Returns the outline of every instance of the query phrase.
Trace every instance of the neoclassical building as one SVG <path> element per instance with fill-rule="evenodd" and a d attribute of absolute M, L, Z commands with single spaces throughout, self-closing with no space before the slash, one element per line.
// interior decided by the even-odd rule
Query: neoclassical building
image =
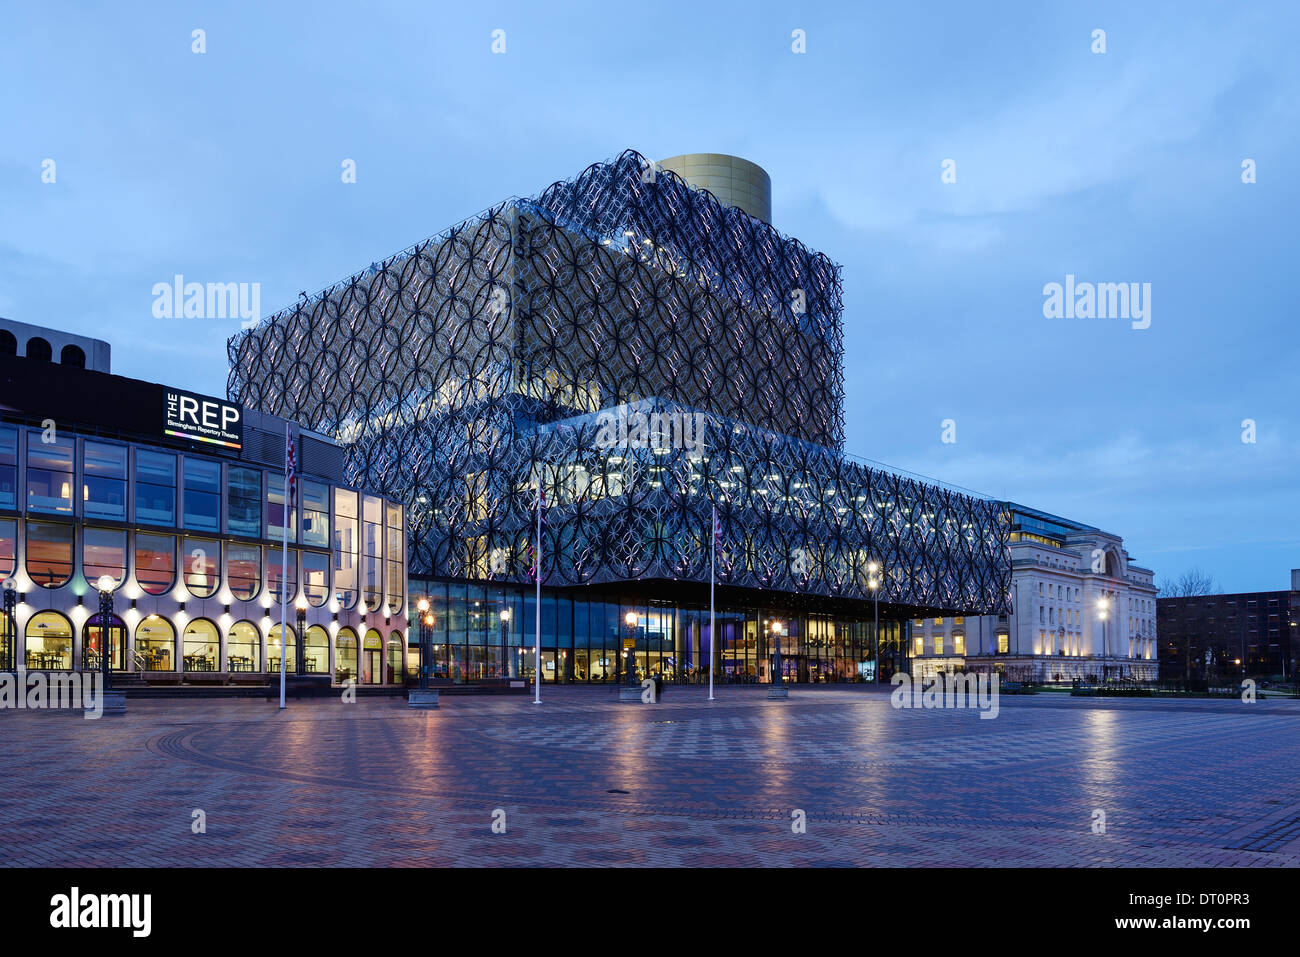
<path fill-rule="evenodd" d="M 289 672 L 302 672 L 371 684 L 402 683 L 406 670 L 405 513 L 403 505 L 343 482 L 342 451 L 331 439 L 277 418 L 192 392 L 60 362 L 60 352 L 28 349 L 0 358 L 0 568 L 6 612 L 0 616 L 0 670 L 99 670 L 105 646 L 118 684 L 267 684 L 279 672 L 282 654 Z M 299 492 L 294 509 L 286 509 L 284 467 L 286 426 L 298 448 Z M 113 617 L 100 623 L 98 583 L 111 578 Z M 286 635 L 281 635 L 281 579 L 287 583 Z M 288 520 L 288 565 L 283 561 L 283 529 Z M 49 330 L 41 339 L 56 343 L 67 338 Z M 106 358 L 108 347 L 86 351 Z M 18 331 L 30 341 L 32 326 Z"/>
<path fill-rule="evenodd" d="M 1152 571 L 1133 562 L 1117 535 L 1013 503 L 1003 503 L 1011 532 L 1009 547 L 1012 565 L 1012 612 L 1005 616 L 939 616 L 914 619 L 911 631 L 914 677 L 930 678 L 939 672 L 997 670 L 1007 677 L 1043 681 L 1153 679 L 1157 678 L 1157 594 Z"/>

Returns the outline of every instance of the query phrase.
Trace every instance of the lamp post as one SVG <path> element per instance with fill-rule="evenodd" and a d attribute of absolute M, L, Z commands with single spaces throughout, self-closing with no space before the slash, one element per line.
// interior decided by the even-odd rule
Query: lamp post
<path fill-rule="evenodd" d="M 625 614 L 625 623 L 627 630 L 627 639 L 625 639 L 625 654 L 626 684 L 632 686 L 636 685 L 635 678 L 635 633 L 637 618 L 635 612 L 630 611 Z"/>
<path fill-rule="evenodd" d="M 113 593 L 117 583 L 110 575 L 102 575 L 97 581 L 97 588 L 99 595 L 99 632 L 103 691 L 108 691 L 111 685 L 110 648 L 109 630 L 113 614 Z"/>
<path fill-rule="evenodd" d="M 429 603 L 427 598 L 420 598 L 417 603 L 418 617 L 417 623 L 419 638 L 419 690 L 429 690 L 429 651 L 427 647 L 428 637 L 427 619 L 429 610 Z"/>
<path fill-rule="evenodd" d="M 11 577 L 4 582 L 3 597 L 3 603 L 7 632 L 4 656 L 0 666 L 3 670 L 16 670 L 16 619 L 15 615 L 16 599 L 16 591 Z"/>
<path fill-rule="evenodd" d="M 503 678 L 509 677 L 508 636 L 509 624 L 511 620 L 511 609 L 507 606 L 502 608 L 499 616 L 501 636 L 501 652 L 500 659 Z"/>
<path fill-rule="evenodd" d="M 777 619 L 769 623 L 774 645 L 774 667 L 773 684 L 780 688 L 784 683 L 781 656 L 781 638 L 783 630 L 783 623 Z"/>
<path fill-rule="evenodd" d="M 1103 637 L 1103 684 L 1105 683 L 1109 669 L 1107 662 L 1108 652 L 1108 621 L 1109 603 L 1108 598 L 1103 597 L 1098 600 L 1097 606 L 1099 617 L 1102 623 Z"/>
<path fill-rule="evenodd" d="M 308 605 L 305 595 L 299 595 L 295 602 L 296 616 L 296 666 L 295 671 L 297 675 L 301 676 L 305 674 L 305 641 L 306 613 Z"/>
<path fill-rule="evenodd" d="M 874 658 L 875 662 L 874 673 L 875 683 L 880 684 L 880 653 L 878 604 L 880 581 L 878 574 L 880 567 L 877 562 L 873 561 L 868 564 L 867 568 L 869 575 L 868 586 L 873 596 L 874 610 L 874 620 L 873 637 L 875 649 Z"/>

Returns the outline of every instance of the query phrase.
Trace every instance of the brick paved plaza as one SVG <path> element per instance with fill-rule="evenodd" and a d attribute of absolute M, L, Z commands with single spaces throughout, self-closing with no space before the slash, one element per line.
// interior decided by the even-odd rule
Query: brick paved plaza
<path fill-rule="evenodd" d="M 695 687 L 670 689 L 659 706 L 618 704 L 607 689 L 547 688 L 540 708 L 527 697 L 444 697 L 439 711 L 414 712 L 397 698 L 291 703 L 285 714 L 266 701 L 131 700 L 128 715 L 88 722 L 72 712 L 1 712 L 0 862 L 6 865 L 133 866 L 309 865 L 975 865 L 1297 866 L 1300 857 L 1300 701 L 1100 701 L 1055 694 L 1002 698 L 999 718 L 981 721 L 975 711 L 896 711 L 885 693 L 868 689 L 795 688 L 786 702 L 768 701 L 762 688 L 719 687 L 715 703 Z M 791 810 L 806 812 L 807 833 L 792 834 Z M 191 813 L 206 812 L 207 834 L 191 834 Z M 490 831 L 495 808 L 506 810 L 506 834 Z M 1094 808 L 1106 812 L 1106 834 L 1091 833 Z"/>

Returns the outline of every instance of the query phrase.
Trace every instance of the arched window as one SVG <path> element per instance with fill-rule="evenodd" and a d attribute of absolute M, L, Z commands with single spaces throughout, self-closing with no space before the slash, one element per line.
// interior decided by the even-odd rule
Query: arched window
<path fill-rule="evenodd" d="M 346 627 L 339 630 L 336 639 L 336 664 L 335 669 L 336 679 L 340 684 L 351 678 L 355 679 L 357 675 L 357 668 L 358 654 L 356 633 Z"/>
<path fill-rule="evenodd" d="M 15 336 L 7 330 L 0 330 L 0 357 L 13 357 L 17 355 L 17 341 Z"/>
<path fill-rule="evenodd" d="M 403 668 L 403 634 L 399 631 L 394 631 L 389 637 L 387 647 L 387 667 L 386 682 L 391 683 L 397 683 L 402 681 L 404 677 Z"/>
<path fill-rule="evenodd" d="M 140 532 L 136 532 L 136 579 L 141 588 L 149 595 L 162 595 L 170 589 L 175 577 L 175 553 L 176 541 L 174 536 Z"/>
<path fill-rule="evenodd" d="M 227 578 L 229 590 L 234 597 L 241 600 L 248 600 L 256 596 L 260 588 L 261 568 L 261 548 L 253 545 L 228 544 L 226 548 Z"/>
<path fill-rule="evenodd" d="M 83 627 L 82 642 L 83 649 L 82 669 L 98 671 L 102 669 L 102 662 L 100 658 L 101 640 L 100 617 L 98 613 L 89 616 Z M 110 652 L 110 667 L 114 670 L 125 670 L 126 631 L 124 622 L 114 614 L 108 621 L 108 644 Z"/>
<path fill-rule="evenodd" d="M 194 619 L 186 625 L 183 635 L 183 671 L 188 672 L 211 672 L 220 670 L 220 652 L 219 633 L 215 624 L 207 619 Z"/>
<path fill-rule="evenodd" d="M 70 344 L 62 348 L 60 356 L 60 360 L 61 364 L 84 369 L 86 365 L 86 357 L 84 352 L 80 347 Z"/>
<path fill-rule="evenodd" d="M 169 620 L 156 614 L 148 616 L 141 621 L 136 630 L 134 654 L 137 667 L 141 670 L 151 672 L 175 670 L 175 630 Z"/>
<path fill-rule="evenodd" d="M 17 524 L 15 520 L 0 520 L 0 580 L 6 579 L 12 575 L 15 569 L 16 557 L 16 540 Z"/>
<path fill-rule="evenodd" d="M 281 644 L 282 628 L 277 622 L 270 629 L 267 641 L 268 670 L 277 675 L 281 669 Z M 294 629 L 290 626 L 284 626 L 283 633 L 285 638 L 284 647 L 285 655 L 284 670 L 289 674 L 296 674 L 296 637 Z"/>
<path fill-rule="evenodd" d="M 126 531 L 119 529 L 103 529 L 88 526 L 83 529 L 83 574 L 87 583 L 95 590 L 100 577 L 108 575 L 118 587 L 124 581 L 126 570 Z"/>
<path fill-rule="evenodd" d="M 328 635 L 323 627 L 316 625 L 308 628 L 305 633 L 304 640 L 304 669 L 306 673 L 323 674 L 328 673 L 329 663 L 329 642 Z"/>
<path fill-rule="evenodd" d="M 196 598 L 210 598 L 219 587 L 220 543 L 214 540 L 185 538 L 184 543 L 184 578 L 187 588 Z"/>
<path fill-rule="evenodd" d="M 26 358 L 44 361 L 52 361 L 52 348 L 49 342 L 43 338 L 39 337 L 33 337 L 26 343 Z"/>
<path fill-rule="evenodd" d="M 303 592 L 310 605 L 314 607 L 321 607 L 329 596 L 329 572 L 330 560 L 327 554 L 303 551 L 301 555 L 303 582 Z"/>
<path fill-rule="evenodd" d="M 383 679 L 383 640 L 381 634 L 376 630 L 372 629 L 366 633 L 362 650 L 361 673 L 360 684 L 381 684 Z"/>
<path fill-rule="evenodd" d="M 63 615 L 54 611 L 42 611 L 32 616 L 26 624 L 26 668 L 31 669 L 54 670 L 71 670 L 72 665 L 73 631 L 70 621 Z"/>
<path fill-rule="evenodd" d="M 26 525 L 27 541 L 26 545 L 28 574 L 38 585 L 49 588 L 57 588 L 67 583 L 72 576 L 74 533 L 73 525 L 28 521 Z"/>
<path fill-rule="evenodd" d="M 231 626 L 227 636 L 227 669 L 232 672 L 249 672 L 261 670 L 261 634 L 256 625 L 248 621 L 240 621 Z"/>

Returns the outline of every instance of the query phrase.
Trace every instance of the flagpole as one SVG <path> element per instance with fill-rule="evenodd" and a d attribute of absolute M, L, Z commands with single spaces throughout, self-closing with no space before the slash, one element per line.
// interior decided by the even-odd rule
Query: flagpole
<path fill-rule="evenodd" d="M 716 640 L 714 594 L 715 582 L 715 571 L 718 530 L 716 504 L 714 504 L 712 511 L 713 518 L 711 531 L 710 590 L 710 621 L 709 644 L 709 701 L 714 701 L 714 645 Z"/>
<path fill-rule="evenodd" d="M 289 425 L 286 420 L 286 441 L 283 498 L 282 531 L 281 601 L 280 662 L 280 687 L 279 708 L 283 710 L 286 706 L 286 670 L 287 644 L 285 632 L 287 575 L 287 532 L 289 521 L 288 503 L 289 499 L 289 452 L 290 434 Z"/>
<path fill-rule="evenodd" d="M 537 523 L 536 562 L 535 574 L 536 586 L 535 625 L 535 695 L 534 704 L 541 704 L 540 689 L 542 677 L 542 665 L 540 655 L 541 583 L 540 579 L 542 563 L 542 508 L 543 498 L 541 469 L 538 474 Z"/>

